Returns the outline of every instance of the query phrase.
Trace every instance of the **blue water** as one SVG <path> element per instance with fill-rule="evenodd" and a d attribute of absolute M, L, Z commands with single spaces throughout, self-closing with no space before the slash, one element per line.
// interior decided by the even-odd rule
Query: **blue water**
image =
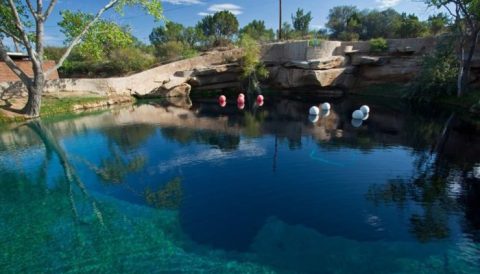
<path fill-rule="evenodd" d="M 0 130 L 0 241 L 5 250 L 0 255 L 0 272 L 144 272 L 271 273 L 480 273 L 480 127 L 456 114 L 403 103 L 352 97 L 334 100 L 331 114 L 312 123 L 307 114 L 312 101 L 321 103 L 322 99 L 311 98 L 308 102 L 271 96 L 262 107 L 252 105 L 241 111 L 234 104 L 221 109 L 213 100 L 193 100 L 193 106 L 177 106 L 164 102 L 152 102 L 69 118 L 37 121 Z M 370 118 L 359 127 L 352 126 L 350 112 L 367 102 L 372 110 Z"/>

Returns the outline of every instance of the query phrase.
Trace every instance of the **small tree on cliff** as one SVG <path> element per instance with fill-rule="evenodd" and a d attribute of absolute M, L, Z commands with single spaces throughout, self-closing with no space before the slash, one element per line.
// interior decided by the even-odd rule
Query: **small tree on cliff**
<path fill-rule="evenodd" d="M 243 55 L 240 61 L 240 63 L 242 70 L 242 78 L 248 81 L 248 92 L 254 91 L 259 92 L 259 78 L 263 79 L 268 77 L 269 72 L 268 71 L 262 62 L 260 58 L 261 48 L 259 43 L 247 34 L 241 36 L 240 42 L 240 46 L 243 50 Z"/>
<path fill-rule="evenodd" d="M 457 96 L 461 96 L 467 89 L 470 76 L 470 73 L 473 56 L 476 49 L 477 44 L 480 32 L 480 1 L 476 0 L 428 0 L 424 1 L 429 5 L 439 8 L 445 8 L 455 21 L 455 29 L 459 35 L 459 39 L 461 55 L 460 60 L 460 69 L 458 74 L 457 87 Z"/>
<path fill-rule="evenodd" d="M 0 59 L 4 61 L 11 70 L 17 75 L 28 90 L 28 100 L 22 112 L 31 117 L 38 117 L 40 114 L 41 98 L 46 80 L 50 74 L 60 67 L 70 54 L 75 46 L 80 43 L 83 37 L 89 32 L 92 27 L 107 10 L 114 9 L 120 13 L 125 6 L 142 6 L 146 11 L 157 19 L 162 18 L 162 11 L 161 0 L 109 0 L 91 19 L 76 36 L 72 39 L 65 52 L 55 67 L 47 71 L 43 69 L 44 59 L 44 31 L 45 23 L 57 4 L 58 0 L 50 0 L 48 4 L 41 0 L 37 0 L 35 5 L 32 0 L 0 0 L 0 34 L 11 38 L 24 47 L 32 63 L 33 77 L 28 76 L 8 55 L 6 48 L 1 39 L 0 42 Z M 29 32 L 30 26 L 33 26 L 33 33 Z"/>

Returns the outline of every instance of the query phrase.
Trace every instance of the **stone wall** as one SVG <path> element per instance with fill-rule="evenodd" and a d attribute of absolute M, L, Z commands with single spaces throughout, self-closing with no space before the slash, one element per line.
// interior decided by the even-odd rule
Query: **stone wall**
<path fill-rule="evenodd" d="M 19 81 L 20 80 L 10 69 L 4 62 L 0 61 L 0 83 L 5 82 Z M 25 73 L 31 77 L 33 76 L 32 65 L 30 61 L 24 60 L 18 60 L 14 62 L 25 72 Z M 48 70 L 52 68 L 56 65 L 54 61 L 47 60 L 44 64 L 44 71 Z M 58 73 L 56 70 L 55 72 L 50 75 L 48 79 L 57 79 L 59 78 Z"/>
<path fill-rule="evenodd" d="M 212 67 L 238 60 L 241 55 L 241 50 L 235 49 L 233 50 L 212 52 L 196 57 L 167 64 L 125 77 L 85 79 L 58 79 L 46 81 L 45 94 L 60 94 L 66 92 L 78 94 L 94 94 L 103 96 L 112 94 L 117 95 L 134 95 L 143 96 L 151 94 L 170 96 L 187 95 L 190 91 L 190 85 L 186 84 L 193 75 L 178 76 L 178 72 L 201 70 L 207 70 Z M 21 82 L 4 82 L 0 84 L 0 97 L 13 96 L 25 96 L 26 92 L 25 88 Z"/>

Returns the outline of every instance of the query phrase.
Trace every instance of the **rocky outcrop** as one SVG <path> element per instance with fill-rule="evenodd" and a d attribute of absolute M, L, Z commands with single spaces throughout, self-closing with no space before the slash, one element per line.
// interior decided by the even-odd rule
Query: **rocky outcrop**
<path fill-rule="evenodd" d="M 295 88 L 309 86 L 315 86 L 325 88 L 329 87 L 348 88 L 353 84 L 353 67 L 348 67 L 325 70 L 316 70 L 310 69 L 290 68 L 281 66 L 269 68 L 271 79 L 270 83 L 275 87 L 286 88 Z"/>

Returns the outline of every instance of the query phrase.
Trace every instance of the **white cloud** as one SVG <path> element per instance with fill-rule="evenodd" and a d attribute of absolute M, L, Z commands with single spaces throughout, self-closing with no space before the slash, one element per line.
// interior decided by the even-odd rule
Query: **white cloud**
<path fill-rule="evenodd" d="M 200 16 L 204 16 L 213 15 L 211 13 L 203 12 L 199 12 L 198 15 Z"/>
<path fill-rule="evenodd" d="M 395 6 L 400 3 L 401 0 L 376 0 L 376 2 L 379 6 L 379 8 L 389 8 Z"/>
<path fill-rule="evenodd" d="M 202 4 L 203 2 L 199 0 L 162 0 L 165 2 L 176 5 L 187 5 L 198 4 Z"/>
<path fill-rule="evenodd" d="M 226 11 L 224 10 L 229 11 L 235 15 L 243 14 L 242 7 L 239 6 L 234 4 L 229 3 L 225 3 L 223 4 L 215 4 L 209 7 L 208 10 L 208 11 L 213 12 Z"/>

